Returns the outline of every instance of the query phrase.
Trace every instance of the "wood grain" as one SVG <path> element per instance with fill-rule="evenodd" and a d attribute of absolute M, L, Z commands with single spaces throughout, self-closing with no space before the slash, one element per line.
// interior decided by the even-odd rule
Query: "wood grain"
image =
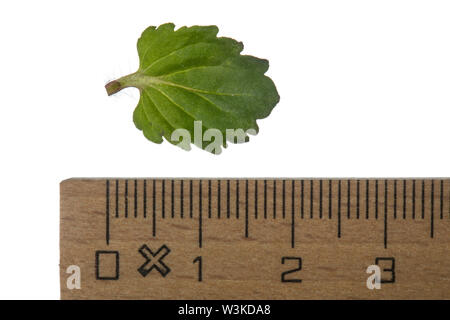
<path fill-rule="evenodd" d="M 450 179 L 407 180 L 379 179 L 342 180 L 262 179 L 254 180 L 162 179 L 72 179 L 61 182 L 60 269 L 61 299 L 450 299 Z M 395 259 L 395 283 L 381 283 L 381 289 L 370 290 L 366 287 L 367 267 L 374 264 L 377 257 Z M 145 245 L 154 253 L 164 245 L 171 250 L 165 257 L 157 256 L 151 262 L 164 269 L 158 258 L 171 270 L 164 276 L 155 268 L 144 276 L 138 270 L 147 260 L 138 250 Z M 66 283 L 69 275 L 66 271 L 70 265 L 79 266 L 81 271 L 81 289 L 68 289 Z M 282 273 L 297 268 L 299 260 L 293 258 L 301 258 L 302 267 L 300 271 L 286 275 L 284 279 L 296 279 L 302 282 L 282 282 Z M 203 281 L 199 281 L 199 261 L 193 262 L 196 257 L 201 257 Z M 381 269 L 389 269 L 391 260 L 379 263 Z M 382 280 L 392 278 L 392 272 L 382 271 Z"/>

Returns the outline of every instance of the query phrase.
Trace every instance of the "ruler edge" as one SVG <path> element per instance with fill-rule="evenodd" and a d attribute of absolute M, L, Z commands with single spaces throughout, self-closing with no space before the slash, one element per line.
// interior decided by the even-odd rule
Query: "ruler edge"
<path fill-rule="evenodd" d="M 335 181 L 340 180 L 350 180 L 354 181 L 359 180 L 365 181 L 366 180 L 388 180 L 386 181 L 403 180 L 411 181 L 414 180 L 421 180 L 430 181 L 437 180 L 450 181 L 450 177 L 71 177 L 60 181 L 59 186 L 59 237 L 58 241 L 59 251 L 59 279 L 60 277 L 59 286 L 60 300 L 73 300 L 71 299 L 62 299 L 63 293 L 64 273 L 61 265 L 62 255 L 62 246 L 63 230 L 62 225 L 63 219 L 63 201 L 64 197 L 63 195 L 65 186 L 75 181 L 96 181 L 119 180 L 173 180 L 177 181 L 184 180 L 191 180 L 195 181 L 204 180 L 268 180 L 276 181 L 291 180 L 312 180 L 316 181 L 325 180 L 331 180 Z"/>

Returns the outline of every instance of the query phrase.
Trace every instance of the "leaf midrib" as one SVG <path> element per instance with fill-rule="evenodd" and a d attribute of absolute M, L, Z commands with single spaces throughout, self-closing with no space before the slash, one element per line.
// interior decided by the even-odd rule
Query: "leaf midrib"
<path fill-rule="evenodd" d="M 181 88 L 193 92 L 207 94 L 221 96 L 251 96 L 251 95 L 239 93 L 235 93 L 217 92 L 204 90 L 190 87 L 186 86 L 170 81 L 164 80 L 159 77 L 150 76 L 141 74 L 138 71 L 131 80 L 128 82 L 128 86 L 133 86 L 143 90 L 147 87 L 154 85 L 163 85 Z"/>

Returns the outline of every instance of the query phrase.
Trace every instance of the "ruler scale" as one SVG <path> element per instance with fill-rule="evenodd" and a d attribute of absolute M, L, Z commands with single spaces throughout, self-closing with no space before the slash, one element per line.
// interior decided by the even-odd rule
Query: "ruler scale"
<path fill-rule="evenodd" d="M 418 299 L 437 298 L 450 299 L 450 179 L 122 179 L 69 179 L 61 183 L 61 298 L 66 299 L 95 299 L 298 299 L 373 298 Z M 379 265 L 381 274 L 381 289 L 371 289 L 367 287 L 369 265 Z M 74 280 L 71 266 L 79 267 L 81 288 L 75 288 L 68 283 Z"/>

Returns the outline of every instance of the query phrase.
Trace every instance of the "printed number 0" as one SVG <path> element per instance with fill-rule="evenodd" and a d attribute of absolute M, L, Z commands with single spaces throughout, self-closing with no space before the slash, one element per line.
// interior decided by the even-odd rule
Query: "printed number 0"
<path fill-rule="evenodd" d="M 301 283 L 302 281 L 301 279 L 291 278 L 287 279 L 286 276 L 290 274 L 297 273 L 295 272 L 301 271 L 302 267 L 302 258 L 300 257 L 282 257 L 281 262 L 284 266 L 286 260 L 287 261 L 292 260 L 297 261 L 298 265 L 298 267 L 297 268 L 286 271 L 281 274 L 281 282 L 290 282 Z"/>

